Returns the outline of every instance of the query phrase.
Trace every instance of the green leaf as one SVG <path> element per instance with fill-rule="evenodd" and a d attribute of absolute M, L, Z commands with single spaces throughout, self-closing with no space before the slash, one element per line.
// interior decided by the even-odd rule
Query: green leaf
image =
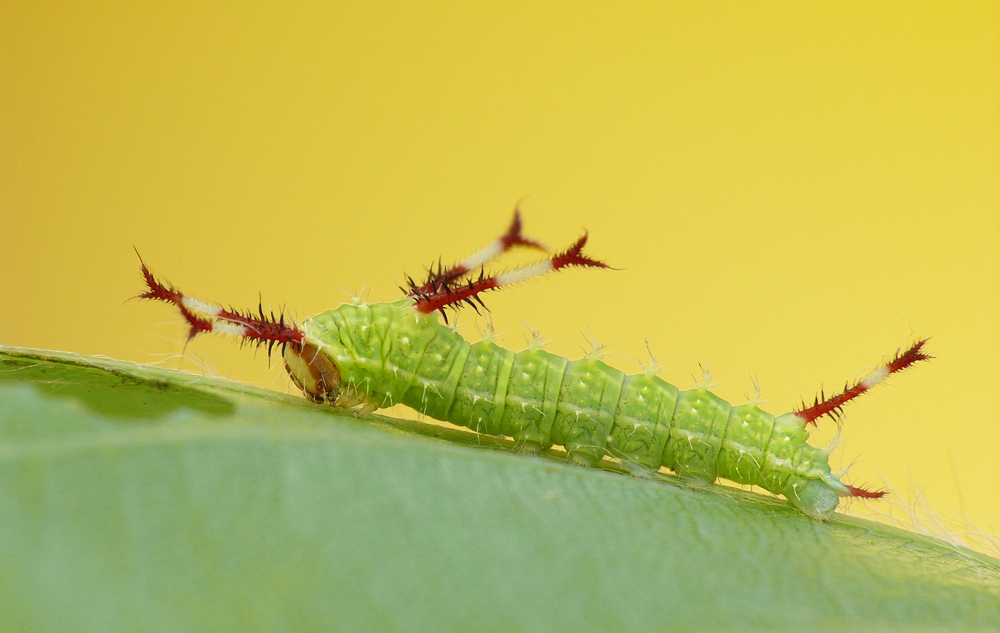
<path fill-rule="evenodd" d="M 550 456 L 530 457 L 504 450 L 510 443 L 460 430 L 374 416 L 359 418 L 303 399 L 186 373 L 58 353 L 0 347 L 0 628 L 6 631 L 291 631 L 424 630 L 436 631 L 871 630 L 1000 630 L 1000 561 L 882 525 L 843 517 L 824 523 L 806 517 L 775 498 L 712 487 L 691 490 L 665 475 L 639 480 L 611 471 L 570 466 Z"/>

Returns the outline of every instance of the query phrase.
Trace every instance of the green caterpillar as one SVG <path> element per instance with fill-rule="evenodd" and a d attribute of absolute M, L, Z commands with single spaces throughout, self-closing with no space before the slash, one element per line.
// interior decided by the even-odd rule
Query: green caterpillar
<path fill-rule="evenodd" d="M 753 484 L 785 497 L 803 513 L 822 520 L 831 517 L 841 497 L 880 498 L 884 493 L 844 484 L 831 471 L 827 459 L 834 445 L 821 449 L 808 445 L 806 426 L 824 414 L 836 416 L 842 406 L 890 375 L 930 356 L 922 353 L 923 339 L 865 378 L 830 398 L 818 398 L 812 406 L 774 417 L 752 403 L 734 406 L 702 387 L 683 391 L 657 377 L 652 369 L 630 376 L 600 361 L 595 354 L 574 361 L 543 351 L 537 343 L 517 353 L 499 347 L 489 337 L 472 344 L 439 322 L 435 312 L 480 301 L 479 294 L 569 266 L 608 268 L 606 264 L 582 254 L 586 234 L 564 252 L 536 264 L 507 273 L 470 278 L 468 274 L 513 246 L 542 247 L 522 235 L 518 212 L 506 234 L 475 255 L 450 269 L 432 271 L 426 283 L 418 284 L 411 279 L 405 296 L 393 302 L 368 304 L 356 300 L 295 324 L 273 316 L 242 314 L 191 298 L 156 280 L 140 260 L 147 290 L 141 297 L 175 303 L 190 325 L 189 337 L 208 331 L 229 334 L 262 344 L 282 346 L 286 370 L 308 398 L 364 413 L 401 403 L 429 416 L 486 434 L 509 436 L 526 450 L 537 451 L 561 444 L 573 462 L 588 466 L 608 455 L 633 468 L 656 470 L 664 466 L 689 479 L 711 483 L 720 477 L 744 484 Z"/>

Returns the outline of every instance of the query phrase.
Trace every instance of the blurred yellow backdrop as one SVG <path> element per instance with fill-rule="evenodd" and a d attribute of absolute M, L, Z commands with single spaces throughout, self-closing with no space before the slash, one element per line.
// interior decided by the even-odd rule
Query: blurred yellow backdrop
<path fill-rule="evenodd" d="M 374 301 L 393 298 L 402 279 L 441 257 L 449 263 L 498 236 L 521 198 L 527 234 L 559 249 L 589 229 L 589 251 L 622 271 L 575 270 L 485 297 L 506 346 L 523 348 L 526 322 L 552 340 L 548 350 L 577 358 L 587 330 L 612 349 L 608 362 L 631 372 L 650 344 L 668 381 L 689 388 L 701 362 L 713 371 L 717 394 L 740 403 L 758 380 L 769 410 L 778 413 L 854 377 L 915 337 L 929 336 L 935 360 L 905 373 L 850 406 L 834 466 L 855 462 L 849 481 L 893 488 L 893 500 L 853 506 L 855 513 L 895 520 L 925 502 L 961 538 L 993 534 L 1000 524 L 1000 338 L 1000 10 L 997 2 L 919 3 L 648 3 L 610 9 L 610 3 L 403 3 L 364 8 L 366 4 L 40 2 L 8 3 L 0 29 L 0 297 L 0 342 L 183 367 L 284 390 L 290 386 L 275 362 L 224 340 L 197 339 L 184 348 L 185 329 L 167 306 L 125 300 L 142 290 L 133 245 L 155 272 L 192 295 L 237 306 L 280 306 L 299 318 L 324 310 L 364 287 Z M 461 314 L 461 331 L 474 340 L 482 318 Z M 816 442 L 833 434 L 828 420 Z"/>

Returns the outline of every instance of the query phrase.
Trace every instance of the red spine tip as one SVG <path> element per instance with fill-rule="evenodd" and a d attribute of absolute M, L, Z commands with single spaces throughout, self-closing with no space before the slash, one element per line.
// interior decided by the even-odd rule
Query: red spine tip
<path fill-rule="evenodd" d="M 542 244 L 529 238 L 524 237 L 521 232 L 522 224 L 519 209 L 515 209 L 513 220 L 507 232 L 500 239 L 505 251 L 516 245 L 524 246 L 544 251 L 547 250 Z"/>
<path fill-rule="evenodd" d="M 887 366 L 891 374 L 906 368 L 919 361 L 932 359 L 934 357 L 922 352 L 922 348 L 929 339 L 925 338 L 918 341 L 906 351 L 897 354 L 891 362 Z"/>
<path fill-rule="evenodd" d="M 851 497 L 854 497 L 868 499 L 878 499 L 887 495 L 887 491 L 873 491 L 865 489 L 865 488 L 846 485 Z"/>
<path fill-rule="evenodd" d="M 148 290 L 138 296 L 144 298 L 161 300 L 171 302 L 178 302 L 182 297 L 181 293 L 159 282 L 152 274 L 139 255 L 136 251 L 137 256 L 139 256 L 141 273 Z"/>
<path fill-rule="evenodd" d="M 552 260 L 553 269 L 556 270 L 568 266 L 577 266 L 603 268 L 612 268 L 605 263 L 582 254 L 582 250 L 588 239 L 588 234 L 585 232 L 569 249 L 555 256 Z"/>

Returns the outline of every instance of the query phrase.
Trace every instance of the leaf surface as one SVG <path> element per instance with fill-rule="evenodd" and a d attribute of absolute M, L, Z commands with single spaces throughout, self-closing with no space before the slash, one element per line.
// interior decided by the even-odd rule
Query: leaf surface
<path fill-rule="evenodd" d="M 0 629 L 31 631 L 284 631 L 431 630 L 435 631 L 870 630 L 1000 630 L 1000 561 L 879 524 L 843 517 L 824 523 L 806 517 L 775 498 L 712 487 L 692 489 L 665 475 L 638 480 L 613 471 L 573 467 L 550 456 L 530 457 L 505 450 L 511 443 L 460 430 L 377 416 L 358 417 L 294 397 L 204 376 L 67 354 L 0 346 Z"/>

